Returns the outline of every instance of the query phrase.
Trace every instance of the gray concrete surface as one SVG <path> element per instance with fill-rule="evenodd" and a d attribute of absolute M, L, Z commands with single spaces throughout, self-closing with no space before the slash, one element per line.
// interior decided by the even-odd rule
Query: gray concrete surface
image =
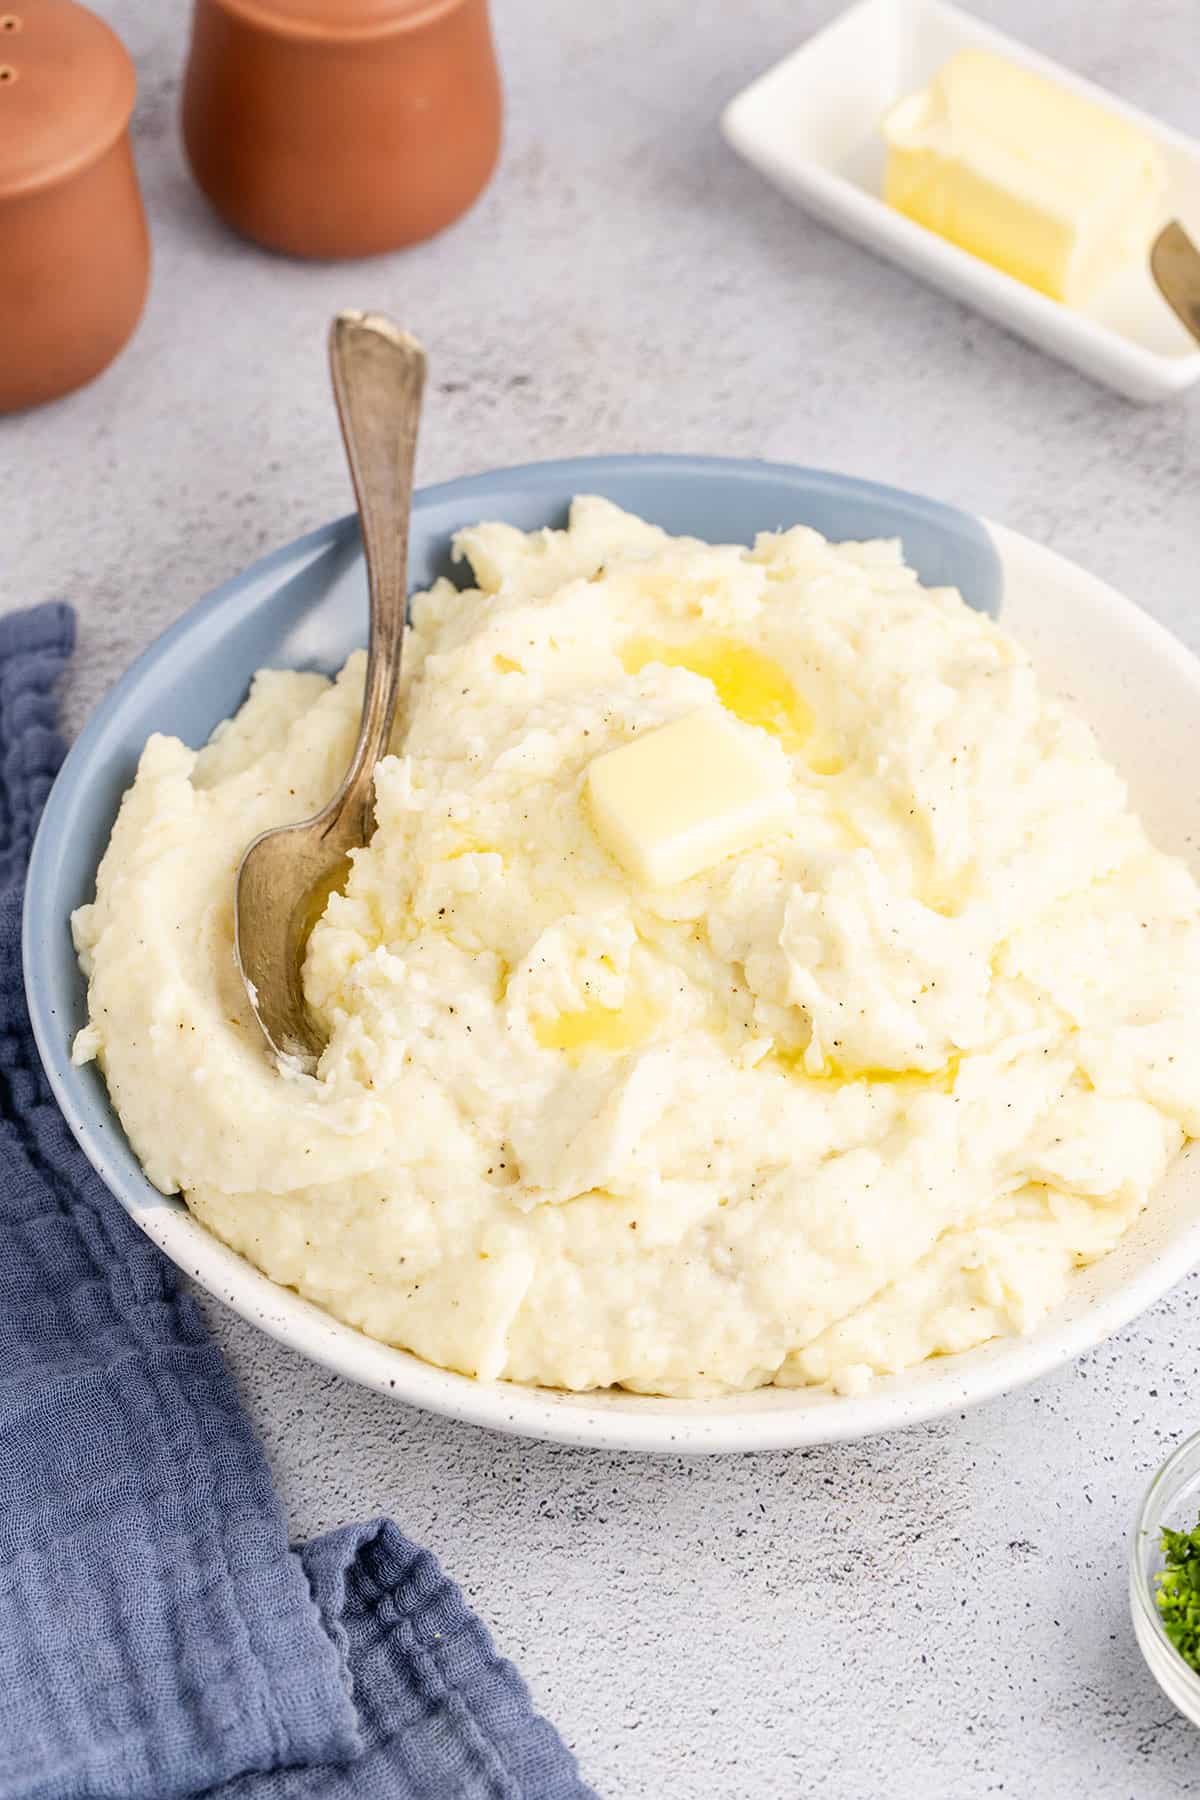
<path fill-rule="evenodd" d="M 269 257 L 227 235 L 189 183 L 175 132 L 185 7 L 150 0 L 96 0 L 128 42 L 141 71 L 136 144 L 156 242 L 152 300 L 134 345 L 94 388 L 39 413 L 0 423 L 0 578 L 5 606 L 64 594 L 81 610 L 81 647 L 67 702 L 73 726 L 140 648 L 194 598 L 261 552 L 350 505 L 321 359 L 324 323 L 338 305 L 382 306 L 409 321 L 429 345 L 434 370 L 419 469 L 425 480 L 556 453 L 663 449 L 762 454 L 832 466 L 933 491 L 1033 534 L 1118 584 L 1200 650 L 1200 397 L 1137 411 L 810 222 L 725 151 L 714 124 L 724 99 L 831 14 L 830 0 L 496 0 L 510 116 L 500 176 L 472 215 L 430 246 L 358 267 L 305 267 Z M 444 1557 L 608 1800 L 740 1800 L 744 1796 L 1060 1796 L 1123 1800 L 1200 1792 L 1200 1735 L 1175 1715 L 1145 1673 L 1127 1622 L 1126 1535 L 1140 1489 L 1168 1447 L 1200 1424 L 1200 1280 L 1194 1278 L 1117 1339 L 1052 1380 L 962 1417 L 849 1448 L 702 1462 L 653 1461 L 512 1442 L 409 1412 L 312 1368 L 213 1305 L 210 1315 L 267 1445 L 297 1535 L 382 1511 Z M 1179 126 L 1194 126 L 1199 41 L 1194 0 L 989 0 L 978 11 Z"/>

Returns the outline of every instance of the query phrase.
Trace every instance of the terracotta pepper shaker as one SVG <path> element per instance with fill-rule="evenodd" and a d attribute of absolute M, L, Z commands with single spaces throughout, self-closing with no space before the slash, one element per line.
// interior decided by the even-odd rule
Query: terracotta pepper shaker
<path fill-rule="evenodd" d="M 107 366 L 132 334 L 145 300 L 149 267 L 149 240 L 127 132 L 137 86 L 132 63 L 122 44 L 105 23 L 73 0 L 8 0 L 12 10 L 0 11 L 0 411 L 11 411 L 55 398 L 89 381 Z"/>
<path fill-rule="evenodd" d="M 195 178 L 218 211 L 236 230 L 270 248 L 307 258 L 353 258 L 391 250 L 434 234 L 463 212 L 486 186 L 499 150 L 501 100 L 486 0 L 194 0 L 192 39 L 183 92 L 183 135 Z"/>

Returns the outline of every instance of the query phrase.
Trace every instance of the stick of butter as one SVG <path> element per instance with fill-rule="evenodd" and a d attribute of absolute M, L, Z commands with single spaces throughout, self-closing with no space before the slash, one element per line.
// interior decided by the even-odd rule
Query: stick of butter
<path fill-rule="evenodd" d="M 595 757 L 586 771 L 586 790 L 595 829 L 603 844 L 638 881 L 655 887 L 685 881 L 723 859 L 787 831 L 793 820 L 793 801 L 783 758 L 767 744 L 760 745 L 719 707 L 709 706 L 635 737 L 630 743 Z"/>
<path fill-rule="evenodd" d="M 888 152 L 884 196 L 889 204 L 924 226 L 1034 288 L 1077 306 L 1120 265 L 1147 253 L 1150 238 L 1162 219 L 1167 173 L 1158 147 L 1134 125 L 1043 77 L 987 51 L 969 49 L 952 56 L 924 90 L 898 103 L 883 121 Z"/>

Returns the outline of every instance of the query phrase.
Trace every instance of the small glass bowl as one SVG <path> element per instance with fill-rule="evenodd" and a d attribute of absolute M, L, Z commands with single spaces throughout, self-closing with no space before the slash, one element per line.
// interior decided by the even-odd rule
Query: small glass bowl
<path fill-rule="evenodd" d="M 1181 1444 L 1158 1470 L 1143 1500 L 1134 1529 L 1130 1563 L 1130 1600 L 1135 1634 L 1147 1664 L 1166 1697 L 1194 1724 L 1200 1726 L 1200 1675 L 1186 1663 L 1165 1634 L 1156 1600 L 1156 1575 L 1164 1565 L 1160 1546 L 1162 1527 L 1193 1531 L 1200 1516 L 1200 1433 Z"/>

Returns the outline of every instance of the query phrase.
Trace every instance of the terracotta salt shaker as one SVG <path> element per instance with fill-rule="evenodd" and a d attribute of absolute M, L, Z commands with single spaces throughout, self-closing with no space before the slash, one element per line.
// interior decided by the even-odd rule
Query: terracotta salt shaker
<path fill-rule="evenodd" d="M 145 300 L 149 268 L 149 243 L 128 133 L 136 86 L 133 65 L 118 38 L 100 19 L 73 0 L 7 0 L 8 10 L 0 10 L 0 411 L 11 411 L 55 398 L 91 380 L 110 362 L 132 334 Z"/>
<path fill-rule="evenodd" d="M 467 208 L 485 187 L 498 155 L 502 104 L 486 0 L 194 0 L 192 37 L 183 93 L 183 136 L 196 180 L 216 208 L 236 230 L 270 248 L 306 258 L 354 258 L 394 249 L 437 233 Z"/>

